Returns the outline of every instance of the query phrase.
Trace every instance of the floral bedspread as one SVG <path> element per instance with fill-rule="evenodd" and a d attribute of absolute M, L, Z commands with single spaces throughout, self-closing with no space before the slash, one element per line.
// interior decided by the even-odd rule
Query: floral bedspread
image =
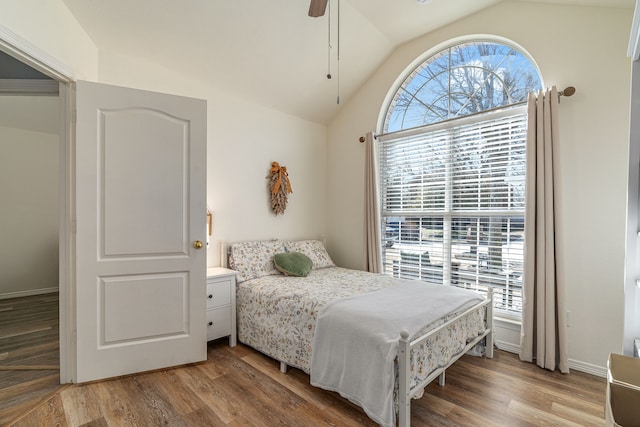
<path fill-rule="evenodd" d="M 307 277 L 294 277 L 279 275 L 269 275 L 238 283 L 236 297 L 238 321 L 238 336 L 240 341 L 280 361 L 309 373 L 313 338 L 317 314 L 327 304 L 334 300 L 397 285 L 399 279 L 388 276 L 337 267 L 313 269 Z M 479 309 L 470 316 L 455 322 L 415 348 L 411 355 L 412 386 L 429 375 L 434 369 L 446 365 L 451 358 L 462 350 L 467 342 L 484 332 L 484 309 Z M 430 325 L 418 335 L 423 334 L 445 322 L 454 314 Z"/>

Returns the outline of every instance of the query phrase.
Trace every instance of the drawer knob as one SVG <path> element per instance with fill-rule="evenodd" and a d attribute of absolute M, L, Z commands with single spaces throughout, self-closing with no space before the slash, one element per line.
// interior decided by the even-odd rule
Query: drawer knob
<path fill-rule="evenodd" d="M 213 322 L 211 321 L 207 324 L 210 326 L 214 325 L 213 324 Z"/>
<path fill-rule="evenodd" d="M 212 293 L 211 295 L 210 293 L 208 296 L 209 299 L 212 299 L 213 297 Z"/>

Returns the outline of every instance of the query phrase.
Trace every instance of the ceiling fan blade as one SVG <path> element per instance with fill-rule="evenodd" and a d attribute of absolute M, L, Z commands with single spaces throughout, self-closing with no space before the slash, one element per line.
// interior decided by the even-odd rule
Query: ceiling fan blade
<path fill-rule="evenodd" d="M 325 13 L 326 8 L 328 0 L 311 0 L 309 9 L 309 13 L 308 13 L 310 17 L 319 17 L 324 15 Z"/>

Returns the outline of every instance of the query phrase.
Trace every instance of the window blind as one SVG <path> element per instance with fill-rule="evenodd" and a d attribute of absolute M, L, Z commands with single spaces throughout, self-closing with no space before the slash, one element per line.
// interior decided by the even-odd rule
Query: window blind
<path fill-rule="evenodd" d="M 527 115 L 525 106 L 520 106 L 387 135 L 380 139 L 380 181 L 385 272 L 394 275 L 482 290 L 493 287 L 503 296 L 500 308 L 512 311 L 520 311 L 523 265 Z"/>

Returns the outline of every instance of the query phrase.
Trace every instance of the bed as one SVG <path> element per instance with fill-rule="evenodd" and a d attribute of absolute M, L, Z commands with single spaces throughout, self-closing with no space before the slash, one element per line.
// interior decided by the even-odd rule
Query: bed
<path fill-rule="evenodd" d="M 289 366 L 301 369 L 308 374 L 312 385 L 337 392 L 362 408 L 372 420 L 383 426 L 410 426 L 410 400 L 421 396 L 425 387 L 437 377 L 443 386 L 445 369 L 470 350 L 492 358 L 493 347 L 492 292 L 485 296 L 466 290 L 337 267 L 330 258 L 321 240 L 282 241 L 271 240 L 234 243 L 228 247 L 228 266 L 238 272 L 236 293 L 238 340 L 279 361 L 283 373 Z M 272 262 L 275 254 L 303 253 L 314 265 L 305 277 L 283 275 Z M 424 309 L 428 301 L 433 308 Z"/>

